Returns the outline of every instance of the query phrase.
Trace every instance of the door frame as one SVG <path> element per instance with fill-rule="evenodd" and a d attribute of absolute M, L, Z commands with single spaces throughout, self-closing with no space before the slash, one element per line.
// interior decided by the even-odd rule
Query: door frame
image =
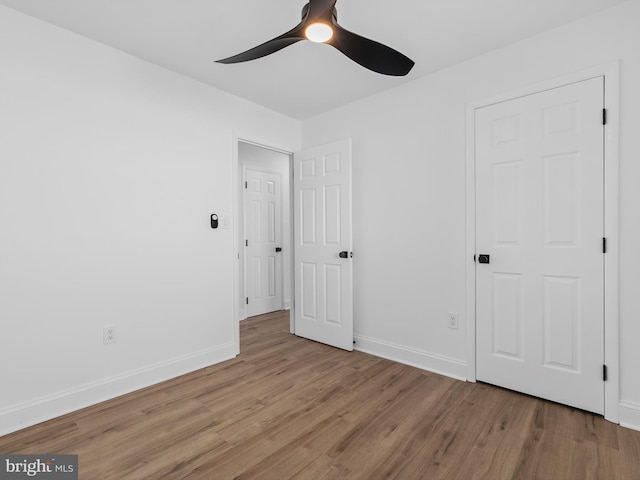
<path fill-rule="evenodd" d="M 240 352 L 240 321 L 245 319 L 241 316 L 246 309 L 240 309 L 240 302 L 245 296 L 245 287 L 241 281 L 241 271 L 243 267 L 240 259 L 244 250 L 240 245 L 241 235 L 244 235 L 244 227 L 240 220 L 243 207 L 243 200 L 239 197 L 244 195 L 242 186 L 243 174 L 241 160 L 239 154 L 239 144 L 243 143 L 284 154 L 289 157 L 289 181 L 290 185 L 288 194 L 290 199 L 290 212 L 283 211 L 283 216 L 288 215 L 290 220 L 289 237 L 291 247 L 289 252 L 283 252 L 291 257 L 290 264 L 293 269 L 293 215 L 292 211 L 293 205 L 292 188 L 293 172 L 293 153 L 285 148 L 281 148 L 250 139 L 234 131 L 232 135 L 232 174 L 233 236 L 233 259 L 234 263 L 233 274 L 233 324 L 235 351 L 237 356 Z M 289 273 L 291 280 L 291 304 L 289 308 L 293 309 L 293 297 L 294 293 L 293 272 L 286 272 L 283 267 L 283 276 Z M 293 323 L 290 323 L 290 330 L 293 334 Z M 288 306 L 283 304 L 283 309 Z"/>
<path fill-rule="evenodd" d="M 607 251 L 604 257 L 604 360 L 607 367 L 608 378 L 604 385 L 604 418 L 612 422 L 619 423 L 619 292 L 618 283 L 619 261 L 619 81 L 619 61 L 601 65 L 501 94 L 468 103 L 466 110 L 466 268 L 466 337 L 467 381 L 476 382 L 476 264 L 474 260 L 476 240 L 475 117 L 475 110 L 483 107 L 575 83 L 597 77 L 604 76 L 604 100 L 607 111 L 607 122 L 604 128 L 604 234 L 607 239 Z"/>

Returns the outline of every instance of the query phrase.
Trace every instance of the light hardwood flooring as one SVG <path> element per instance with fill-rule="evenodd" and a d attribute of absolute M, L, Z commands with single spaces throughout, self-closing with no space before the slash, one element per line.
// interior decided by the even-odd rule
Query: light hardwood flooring
<path fill-rule="evenodd" d="M 241 323 L 241 355 L 237 358 L 5 436 L 0 438 L 0 453 L 79 453 L 80 479 L 209 479 L 310 480 L 333 479 L 428 479 L 493 480 L 510 479 L 595 480 L 640 479 L 640 433 L 606 422 L 602 417 L 491 386 L 462 382 L 359 352 L 350 353 L 298 338 L 288 333 L 288 314 L 283 312 L 253 318 Z"/>

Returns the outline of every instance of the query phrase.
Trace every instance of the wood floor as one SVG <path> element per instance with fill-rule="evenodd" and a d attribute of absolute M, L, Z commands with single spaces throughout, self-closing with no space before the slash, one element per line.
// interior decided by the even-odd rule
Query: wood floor
<path fill-rule="evenodd" d="M 241 322 L 241 355 L 237 358 L 0 438 L 0 453 L 79 453 L 80 479 L 209 479 L 311 480 L 332 479 L 459 479 L 463 480 L 538 479 L 640 479 L 640 433 L 623 428 L 588 413 L 486 385 L 461 382 L 358 352 L 349 353 L 289 335 L 287 314 L 276 313 Z"/>

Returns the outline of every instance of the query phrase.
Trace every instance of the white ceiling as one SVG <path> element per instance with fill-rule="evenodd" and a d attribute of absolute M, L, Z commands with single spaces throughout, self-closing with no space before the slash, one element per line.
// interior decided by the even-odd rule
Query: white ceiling
<path fill-rule="evenodd" d="M 389 77 L 370 72 L 327 45 L 300 42 L 272 55 L 247 63 L 225 65 L 212 62 L 253 47 L 290 29 L 300 21 L 300 12 L 307 0 L 0 0 L 2 4 L 116 48 L 295 118 L 305 119 L 417 78 L 478 55 L 620 3 L 624 0 L 337 0 L 338 22 L 349 30 L 393 47 L 413 59 L 417 64 L 407 77 Z"/>

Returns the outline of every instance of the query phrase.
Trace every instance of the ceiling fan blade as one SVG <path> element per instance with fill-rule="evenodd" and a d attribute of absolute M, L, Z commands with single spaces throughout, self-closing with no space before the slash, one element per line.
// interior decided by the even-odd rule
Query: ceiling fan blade
<path fill-rule="evenodd" d="M 307 17 L 308 21 L 314 20 L 320 17 L 326 16 L 328 11 L 328 15 L 331 15 L 336 4 L 336 0 L 309 0 L 309 9 Z"/>
<path fill-rule="evenodd" d="M 331 45 L 340 51 L 349 58 L 366 68 L 378 73 L 394 76 L 403 76 L 408 74 L 416 63 L 403 54 L 385 45 L 358 35 L 347 30 L 334 22 L 334 35 L 327 43 Z"/>
<path fill-rule="evenodd" d="M 270 40 L 260 45 L 233 56 L 219 60 L 216 60 L 216 63 L 230 64 L 243 62 L 257 59 L 269 55 L 297 42 L 305 39 L 302 22 L 300 24 L 284 34 Z"/>

